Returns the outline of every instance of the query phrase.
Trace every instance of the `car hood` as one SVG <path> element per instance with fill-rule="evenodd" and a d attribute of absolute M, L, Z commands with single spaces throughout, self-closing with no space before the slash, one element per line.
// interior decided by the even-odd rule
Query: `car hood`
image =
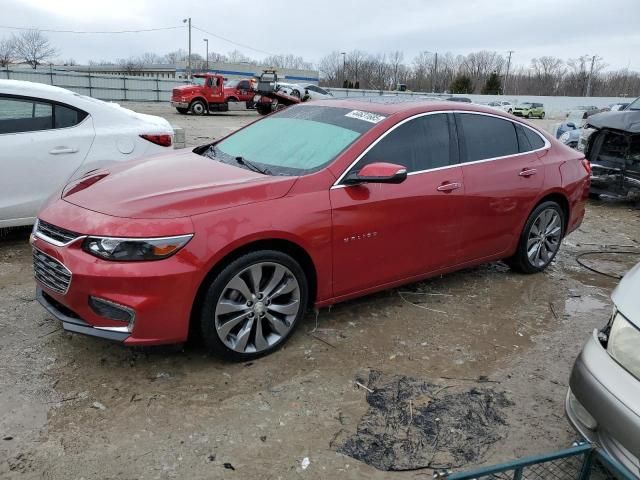
<path fill-rule="evenodd" d="M 94 211 L 116 217 L 147 219 L 174 218 L 185 217 L 221 209 L 279 198 L 287 194 L 297 177 L 269 176 L 213 160 L 187 150 L 183 152 L 158 155 L 116 166 L 106 171 L 96 171 L 63 188 L 61 196 L 64 201 Z"/>
<path fill-rule="evenodd" d="M 640 328 L 640 302 L 637 301 L 638 292 L 640 291 L 640 263 L 637 263 L 624 277 L 612 293 L 612 299 L 617 309 L 630 321 Z"/>
<path fill-rule="evenodd" d="M 195 92 L 200 91 L 202 87 L 201 87 L 197 85 L 182 85 L 173 88 L 173 93 L 176 94 L 184 95 Z"/>
<path fill-rule="evenodd" d="M 606 128 L 625 131 L 632 133 L 640 133 L 640 111 L 632 110 L 634 111 L 618 111 L 604 112 L 588 117 L 588 124 L 593 127 L 599 129 Z"/>

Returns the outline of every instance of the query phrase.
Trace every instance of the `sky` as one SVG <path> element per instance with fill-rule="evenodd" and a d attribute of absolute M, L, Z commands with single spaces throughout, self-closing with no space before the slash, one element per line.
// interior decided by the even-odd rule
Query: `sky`
<path fill-rule="evenodd" d="M 192 51 L 204 55 L 205 45 L 203 38 L 209 38 L 209 50 L 224 53 L 236 49 L 253 58 L 261 59 L 267 54 L 293 54 L 315 63 L 331 51 L 363 50 L 372 53 L 403 51 L 406 64 L 421 51 L 462 54 L 485 49 L 502 53 L 513 50 L 512 64 L 528 66 L 532 57 L 551 55 L 566 59 L 588 54 L 602 56 L 609 70 L 627 68 L 640 72 L 640 0 L 400 0 L 327 0 L 317 1 L 191 0 L 0 0 L 0 39 L 17 32 L 7 27 L 86 31 L 136 30 L 179 26 L 174 30 L 120 34 L 96 34 L 46 33 L 62 59 L 72 58 L 81 64 L 92 60 L 114 60 L 151 52 L 161 54 L 181 48 L 186 50 L 188 34 L 182 20 L 190 16 L 195 26 L 254 49 L 243 47 L 197 30 L 192 30 Z"/>

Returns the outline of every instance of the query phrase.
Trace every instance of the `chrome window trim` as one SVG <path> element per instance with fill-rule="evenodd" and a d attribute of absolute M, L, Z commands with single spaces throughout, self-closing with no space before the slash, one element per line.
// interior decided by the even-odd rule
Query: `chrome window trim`
<path fill-rule="evenodd" d="M 192 233 L 190 234 L 177 235 L 171 236 L 149 237 L 114 237 L 99 235 L 86 235 L 85 238 L 100 239 L 105 239 L 123 241 L 133 241 L 131 242 L 140 241 L 147 241 L 168 240 L 188 238 L 191 238 L 195 235 Z"/>
<path fill-rule="evenodd" d="M 394 130 L 409 121 L 428 115 L 454 113 L 462 113 L 489 116 L 518 124 L 532 131 L 540 137 L 544 142 L 544 146 L 537 149 L 504 156 L 496 157 L 468 162 L 462 162 L 455 164 L 407 173 L 408 176 L 468 165 L 483 163 L 490 161 L 499 160 L 536 152 L 548 149 L 551 147 L 550 141 L 535 129 L 525 123 L 499 115 L 490 113 L 464 110 L 436 110 L 438 111 L 423 112 L 407 118 L 397 123 L 387 130 L 365 149 L 343 172 L 334 183 L 330 189 L 344 188 L 352 185 L 341 184 L 341 182 L 350 170 L 379 142 Z"/>
<path fill-rule="evenodd" d="M 87 237 L 86 235 L 81 235 L 67 242 L 61 242 L 50 237 L 39 231 L 38 232 L 39 219 L 36 219 L 33 229 L 33 235 L 38 238 L 51 244 L 58 247 L 65 247 L 79 240 L 79 239 L 83 239 Z"/>

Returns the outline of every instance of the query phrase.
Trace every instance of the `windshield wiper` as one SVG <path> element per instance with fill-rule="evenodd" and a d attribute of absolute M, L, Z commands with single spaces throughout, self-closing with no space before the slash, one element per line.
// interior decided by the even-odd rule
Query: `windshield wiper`
<path fill-rule="evenodd" d="M 254 172 L 260 173 L 264 175 L 272 175 L 272 173 L 269 169 L 265 167 L 263 168 L 248 160 L 247 160 L 240 156 L 235 157 L 235 159 L 239 164 L 244 165 Z"/>

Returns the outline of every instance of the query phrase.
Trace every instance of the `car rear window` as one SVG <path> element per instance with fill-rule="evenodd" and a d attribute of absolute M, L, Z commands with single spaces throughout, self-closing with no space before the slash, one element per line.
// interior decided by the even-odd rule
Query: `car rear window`
<path fill-rule="evenodd" d="M 221 160 L 233 163 L 234 158 L 241 157 L 266 168 L 275 175 L 300 175 L 318 170 L 335 159 L 338 154 L 385 117 L 374 113 L 340 108 L 320 106 L 296 105 L 283 110 L 254 123 L 216 144 L 216 151 L 223 153 Z"/>
<path fill-rule="evenodd" d="M 519 146 L 514 124 L 510 121 L 487 115 L 461 113 L 457 115 L 460 120 L 464 137 L 464 143 L 466 151 L 466 161 L 470 162 L 511 155 L 519 153 Z"/>

